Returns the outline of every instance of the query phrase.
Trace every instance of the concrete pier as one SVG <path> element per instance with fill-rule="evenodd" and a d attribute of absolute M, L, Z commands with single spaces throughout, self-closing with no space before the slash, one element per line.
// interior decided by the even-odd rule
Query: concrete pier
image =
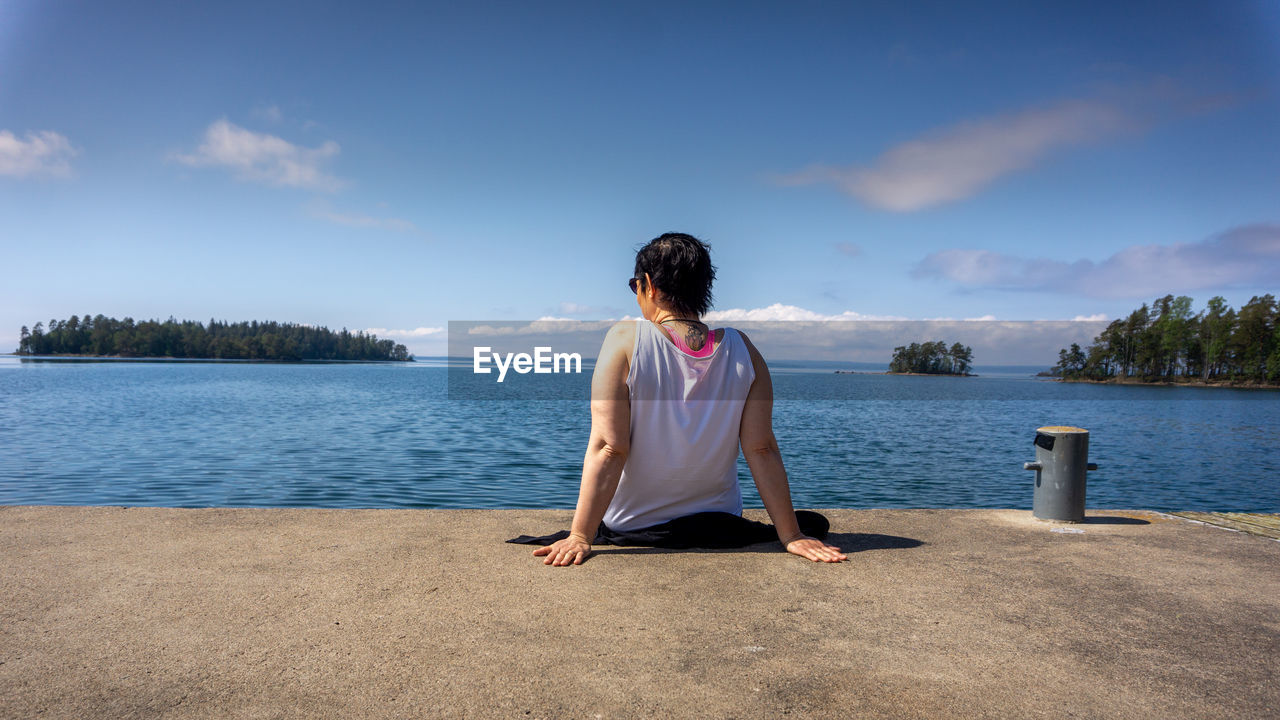
<path fill-rule="evenodd" d="M 1085 524 L 1061 526 L 1035 521 L 1026 510 L 832 510 L 833 542 L 850 554 L 849 562 L 824 566 L 784 554 L 776 543 L 735 551 L 676 551 L 604 547 L 582 567 L 546 568 L 524 547 L 501 542 L 520 533 L 541 534 L 568 526 L 568 511 L 434 511 L 1 507 L 0 512 L 0 718 L 241 717 L 641 717 L 758 718 L 1107 717 L 1273 717 L 1280 705 L 1280 542 L 1154 513 L 1091 511 Z"/>

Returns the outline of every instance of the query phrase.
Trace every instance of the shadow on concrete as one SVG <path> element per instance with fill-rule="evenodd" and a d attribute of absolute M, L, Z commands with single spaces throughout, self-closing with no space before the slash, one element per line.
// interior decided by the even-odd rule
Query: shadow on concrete
<path fill-rule="evenodd" d="M 829 533 L 826 542 L 837 547 L 846 554 L 873 550 L 906 549 L 918 547 L 924 544 L 922 540 L 898 536 L 870 533 Z"/>
<path fill-rule="evenodd" d="M 829 533 L 824 540 L 846 554 L 873 550 L 902 549 L 914 548 L 925 544 L 918 539 L 888 535 L 869 533 Z M 651 554 L 692 553 L 777 553 L 784 552 L 776 542 L 750 545 L 738 548 L 694 548 L 680 549 L 651 547 L 595 545 L 592 549 L 592 555 L 628 555 Z"/>
<path fill-rule="evenodd" d="M 1152 523 L 1148 520 L 1137 518 L 1121 516 L 1086 516 L 1084 520 L 1084 524 L 1104 525 L 1148 525 Z"/>

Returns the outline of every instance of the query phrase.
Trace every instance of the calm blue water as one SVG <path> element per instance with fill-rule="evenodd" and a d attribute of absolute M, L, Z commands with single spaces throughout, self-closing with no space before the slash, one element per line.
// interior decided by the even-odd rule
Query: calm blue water
<path fill-rule="evenodd" d="M 434 507 L 456 508 L 573 507 L 590 423 L 583 401 L 458 401 L 448 399 L 445 368 L 426 365 L 320 365 L 109 362 L 101 363 L 31 363 L 3 357 L 0 361 L 0 504 L 88 504 L 186 506 Z M 1034 429 L 1047 424 L 1075 424 L 1091 430 L 1091 458 L 1102 467 L 1089 478 L 1088 505 L 1095 508 L 1199 509 L 1280 512 L 1280 392 L 1059 384 L 1022 377 L 945 378 L 850 375 L 780 365 L 775 371 L 775 426 L 799 507 L 1031 507 L 1033 474 L 1020 466 L 1033 458 Z M 740 464 L 746 502 L 760 506 L 744 464 Z"/>

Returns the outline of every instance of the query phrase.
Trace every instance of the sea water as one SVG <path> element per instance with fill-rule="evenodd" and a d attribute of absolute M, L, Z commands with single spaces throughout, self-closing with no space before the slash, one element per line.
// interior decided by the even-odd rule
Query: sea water
<path fill-rule="evenodd" d="M 571 399 L 483 401 L 449 396 L 447 370 L 439 363 L 379 364 L 268 364 L 184 362 L 32 362 L 3 357 L 0 361 L 0 504 L 265 507 L 571 508 L 575 503 L 590 422 L 585 396 L 589 373 L 561 381 L 579 384 Z M 1090 457 L 1100 468 L 1088 476 L 1088 507 L 1280 512 L 1280 392 L 1213 388 L 1106 386 L 1049 382 L 1021 373 L 988 373 L 972 378 L 836 374 L 827 366 L 780 363 L 774 368 L 774 423 L 797 507 L 1030 508 L 1034 474 L 1021 468 L 1034 457 L 1034 429 L 1044 425 L 1076 425 L 1090 430 Z M 744 462 L 738 462 L 746 505 L 761 506 Z"/>

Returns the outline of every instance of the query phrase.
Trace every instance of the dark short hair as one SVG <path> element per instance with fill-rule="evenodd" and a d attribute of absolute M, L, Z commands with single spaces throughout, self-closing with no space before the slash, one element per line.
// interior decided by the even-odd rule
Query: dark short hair
<path fill-rule="evenodd" d="M 635 262 L 635 277 L 643 279 L 647 272 L 655 287 L 665 295 L 675 310 L 680 314 L 700 317 L 713 306 L 712 285 L 715 278 L 715 268 L 711 262 L 709 245 L 688 234 L 668 232 L 656 237 L 638 250 Z"/>

